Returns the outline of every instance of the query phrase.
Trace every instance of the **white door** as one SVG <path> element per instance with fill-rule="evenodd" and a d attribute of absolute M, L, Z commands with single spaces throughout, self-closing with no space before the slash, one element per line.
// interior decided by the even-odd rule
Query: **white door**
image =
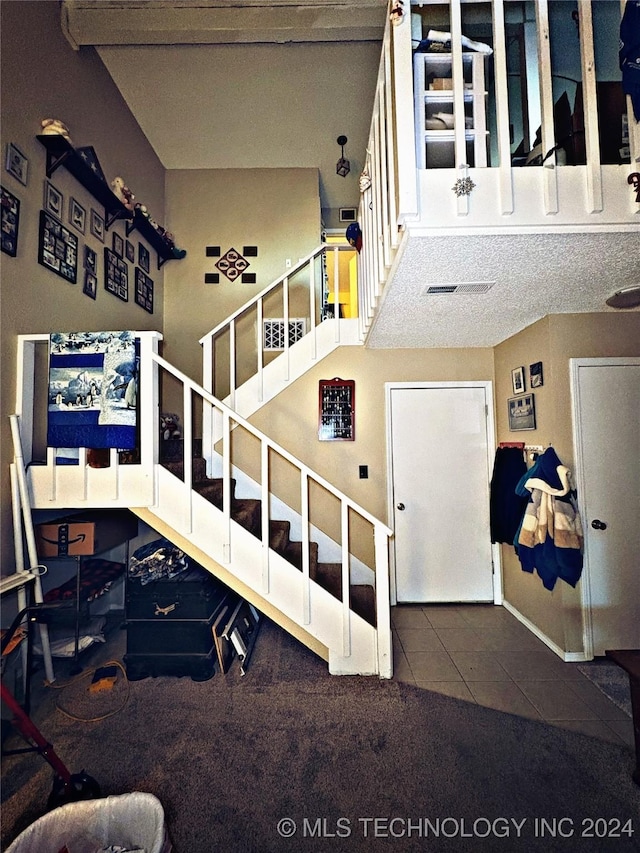
<path fill-rule="evenodd" d="M 489 515 L 489 415 L 492 411 L 489 383 L 428 383 L 424 386 L 389 386 L 390 443 L 395 563 L 396 599 L 400 602 L 449 602 L 492 601 L 494 597 L 492 555 Z"/>
<path fill-rule="evenodd" d="M 585 618 L 585 650 L 586 654 L 603 655 L 606 650 L 640 648 L 640 359 L 571 359 L 578 501 L 585 534 L 585 557 L 582 581 L 583 602 Z"/>

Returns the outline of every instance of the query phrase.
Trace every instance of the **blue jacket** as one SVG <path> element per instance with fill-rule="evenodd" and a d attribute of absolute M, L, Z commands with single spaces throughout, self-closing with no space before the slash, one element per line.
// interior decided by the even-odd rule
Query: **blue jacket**
<path fill-rule="evenodd" d="M 521 524 L 514 541 L 514 545 L 523 570 L 532 573 L 536 570 L 546 589 L 553 590 L 558 578 L 575 587 L 580 577 L 583 563 L 582 553 L 583 533 L 569 471 L 560 461 L 554 449 L 549 447 L 538 459 L 532 468 L 524 474 L 515 489 L 517 496 L 528 496 L 529 500 Z"/>

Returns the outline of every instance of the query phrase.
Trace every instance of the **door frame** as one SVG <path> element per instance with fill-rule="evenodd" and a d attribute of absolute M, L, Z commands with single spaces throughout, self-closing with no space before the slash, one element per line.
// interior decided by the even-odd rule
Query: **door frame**
<path fill-rule="evenodd" d="M 582 519 L 586 522 L 581 497 L 581 489 L 585 479 L 585 464 L 584 459 L 582 425 L 580 417 L 581 409 L 581 401 L 579 379 L 580 367 L 609 367 L 633 365 L 640 365 L 640 357 L 596 357 L 592 358 L 569 358 L 573 448 L 576 474 L 575 483 L 578 494 L 578 504 Z M 583 565 L 580 586 L 580 595 L 582 618 L 583 653 L 586 660 L 593 660 L 593 634 L 591 580 L 591 571 L 589 558 L 587 529 L 585 523 L 583 555 Z"/>
<path fill-rule="evenodd" d="M 389 556 L 390 590 L 390 601 L 392 606 L 397 604 L 396 564 L 395 559 L 395 535 L 394 518 L 392 426 L 391 415 L 391 392 L 396 389 L 415 389 L 480 388 L 485 389 L 486 409 L 487 459 L 487 480 L 489 489 L 492 475 L 490 454 L 492 445 L 496 446 L 496 435 L 493 384 L 492 380 L 471 380 L 467 381 L 435 381 L 385 382 L 386 436 L 387 472 L 387 524 L 394 531 L 394 535 L 390 541 Z M 499 544 L 491 542 L 491 556 L 493 568 L 493 603 L 500 606 L 503 602 L 503 592 L 501 550 Z"/>

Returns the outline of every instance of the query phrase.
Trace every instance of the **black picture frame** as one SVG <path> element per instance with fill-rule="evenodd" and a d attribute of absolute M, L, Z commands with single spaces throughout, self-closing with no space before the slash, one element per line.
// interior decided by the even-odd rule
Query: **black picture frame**
<path fill-rule="evenodd" d="M 92 248 L 85 244 L 84 249 L 84 268 L 95 276 L 97 273 L 97 254 Z"/>
<path fill-rule="evenodd" d="M 1 186 L 1 251 L 12 257 L 17 257 L 18 236 L 19 232 L 20 200 L 10 192 Z"/>
<path fill-rule="evenodd" d="M 535 398 L 533 393 L 526 393 L 519 396 L 508 399 L 508 422 L 510 431 L 519 431 L 536 430 Z"/>
<path fill-rule="evenodd" d="M 28 182 L 28 160 L 25 156 L 14 143 L 10 142 L 6 145 L 5 170 L 15 178 L 22 184 L 26 186 Z"/>
<path fill-rule="evenodd" d="M 40 210 L 38 262 L 42 265 L 67 281 L 74 284 L 77 282 L 78 250 L 78 237 L 46 210 Z"/>
<path fill-rule="evenodd" d="M 124 241 L 121 235 L 116 232 L 114 232 L 112 236 L 112 247 L 113 251 L 120 259 L 124 259 Z"/>
<path fill-rule="evenodd" d="M 512 390 L 514 395 L 524 393 L 526 389 L 525 382 L 524 367 L 522 366 L 511 370 L 512 382 Z"/>
<path fill-rule="evenodd" d="M 540 361 L 530 365 L 529 372 L 529 383 L 531 389 L 541 387 L 543 386 L 543 363 Z"/>
<path fill-rule="evenodd" d="M 328 380 L 319 380 L 319 389 L 318 440 L 323 441 L 355 441 L 355 380 L 343 380 L 339 378 Z"/>
<path fill-rule="evenodd" d="M 140 267 L 144 272 L 149 273 L 150 271 L 150 255 L 149 251 L 142 243 L 138 243 L 138 263 Z"/>
<path fill-rule="evenodd" d="M 128 302 L 128 267 L 127 263 L 108 247 L 104 247 L 104 287 L 107 291 L 123 301 Z"/>
<path fill-rule="evenodd" d="M 135 249 L 133 243 L 126 239 L 125 244 L 125 255 L 127 260 L 132 263 L 135 263 Z"/>
<path fill-rule="evenodd" d="M 94 300 L 97 298 L 97 284 L 98 280 L 96 274 L 85 268 L 85 272 L 83 288 L 83 293 Z"/>
<path fill-rule="evenodd" d="M 70 196 L 69 203 L 69 214 L 68 218 L 71 225 L 84 235 L 86 227 L 86 209 L 74 198 Z"/>
<path fill-rule="evenodd" d="M 154 282 L 145 272 L 138 267 L 135 267 L 135 302 L 150 314 L 153 314 L 153 304 Z"/>
<path fill-rule="evenodd" d="M 104 219 L 95 209 L 91 208 L 90 213 L 90 233 L 102 243 L 104 243 L 105 235 L 105 223 Z"/>
<path fill-rule="evenodd" d="M 44 199 L 43 206 L 46 211 L 60 220 L 63 218 L 64 198 L 63 194 L 49 181 L 45 179 L 44 184 Z"/>

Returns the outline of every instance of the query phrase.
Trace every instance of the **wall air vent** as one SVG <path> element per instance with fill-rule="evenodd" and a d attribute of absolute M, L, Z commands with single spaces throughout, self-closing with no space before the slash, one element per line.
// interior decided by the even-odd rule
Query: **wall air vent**
<path fill-rule="evenodd" d="M 489 291 L 495 283 L 495 281 L 479 281 L 477 282 L 468 282 L 457 284 L 434 284 L 428 285 L 422 290 L 422 295 L 432 295 L 455 294 L 464 295 L 479 294 L 483 294 Z"/>
<path fill-rule="evenodd" d="M 285 345 L 285 328 L 284 319 L 278 318 L 263 318 L 263 350 L 270 351 L 283 350 Z M 289 318 L 289 345 L 291 346 L 306 334 L 306 318 Z"/>

